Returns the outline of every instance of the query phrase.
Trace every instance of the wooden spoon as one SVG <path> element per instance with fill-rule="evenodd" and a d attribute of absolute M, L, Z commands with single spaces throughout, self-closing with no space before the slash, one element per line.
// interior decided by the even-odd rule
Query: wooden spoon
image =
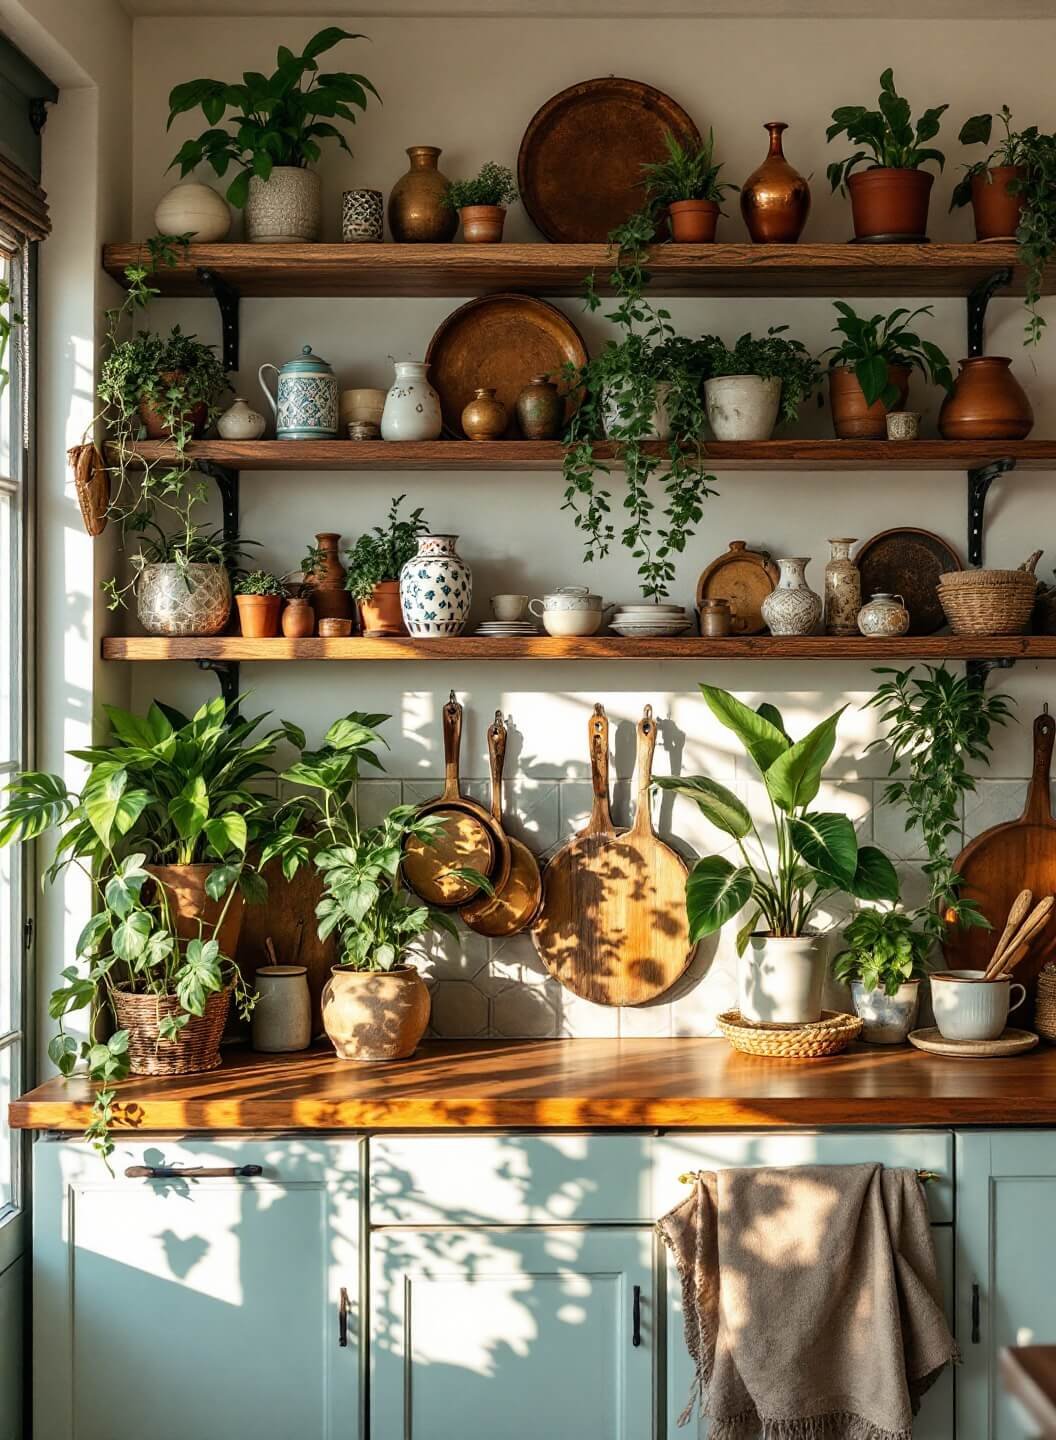
<path fill-rule="evenodd" d="M 1025 888 L 1017 897 L 1010 910 L 1005 928 L 995 948 L 984 978 L 990 978 L 999 971 L 1001 961 L 1007 950 L 1009 943 L 1027 917 L 1033 898 L 1031 890 Z"/>

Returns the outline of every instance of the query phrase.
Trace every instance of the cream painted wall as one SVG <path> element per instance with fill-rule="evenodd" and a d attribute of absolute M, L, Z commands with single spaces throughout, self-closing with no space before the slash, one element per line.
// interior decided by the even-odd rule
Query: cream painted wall
<path fill-rule="evenodd" d="M 404 148 L 417 142 L 442 145 L 447 174 L 466 174 L 489 157 L 514 164 L 520 137 L 534 110 L 561 87 L 596 74 L 620 73 L 655 83 L 678 99 L 703 127 L 714 125 L 729 179 L 741 180 L 764 155 L 764 119 L 787 119 L 789 159 L 814 179 L 814 211 L 805 238 L 841 240 L 850 232 L 845 202 L 826 194 L 824 126 L 834 104 L 873 100 L 880 70 L 889 62 L 916 108 L 948 99 L 952 107 L 942 140 L 951 164 L 935 187 L 933 238 L 968 238 L 970 219 L 946 214 L 963 117 L 1009 100 L 1021 121 L 1048 124 L 1056 22 L 900 23 L 861 21 L 373 19 L 358 25 L 350 14 L 348 28 L 368 30 L 373 43 L 336 50 L 333 62 L 369 73 L 384 97 L 351 136 L 355 160 L 329 150 L 323 162 L 327 238 L 336 238 L 341 188 L 355 184 L 388 189 L 405 167 Z M 750 789 L 750 779 L 693 694 L 701 679 L 781 703 L 797 730 L 843 701 L 864 699 L 874 683 L 866 667 L 829 665 L 626 665 L 257 666 L 242 669 L 252 708 L 268 708 L 305 724 L 317 739 L 326 720 L 352 707 L 390 712 L 391 782 L 375 790 L 376 803 L 430 792 L 440 769 L 439 709 L 452 686 L 467 705 L 464 770 L 480 780 L 487 774 L 484 731 L 497 706 L 511 718 L 511 797 L 528 838 L 545 847 L 573 826 L 586 805 L 585 719 L 594 700 L 604 700 L 616 733 L 617 805 L 626 815 L 634 723 L 647 700 L 664 720 L 657 770 L 705 771 Z M 476 619 L 485 617 L 488 594 L 590 580 L 612 600 L 635 595 L 634 564 L 620 552 L 585 572 L 557 474 L 249 476 L 243 478 L 243 534 L 262 541 L 262 562 L 279 569 L 295 566 L 312 531 L 339 528 L 348 541 L 381 518 L 389 496 L 405 489 L 438 529 L 455 530 L 476 577 Z M 964 548 L 964 476 L 724 475 L 680 570 L 674 598 L 689 603 L 699 569 L 738 536 L 778 553 L 810 554 L 812 580 L 820 586 L 828 534 L 867 536 L 897 523 L 933 528 Z M 622 1015 L 576 1002 L 543 977 L 523 937 L 492 952 L 469 936 L 437 959 L 436 1024 L 446 1033 L 706 1033 L 733 986 L 728 940 L 702 954 L 681 999 Z M 299 45 L 318 25 L 303 14 L 295 19 L 137 20 L 134 32 L 133 235 L 149 234 L 154 204 L 171 182 L 164 166 L 194 124 L 185 118 L 165 136 L 166 94 L 177 81 L 270 66 L 278 43 Z M 254 372 L 265 359 L 280 363 L 306 342 L 332 361 L 345 385 L 387 384 L 390 357 L 420 357 L 435 327 L 459 300 L 245 301 L 239 393 L 259 398 Z M 846 804 L 904 866 L 910 900 L 920 891 L 919 853 L 889 811 L 873 811 L 879 757 L 862 758 L 875 722 L 854 708 L 844 721 L 831 801 Z M 1029 772 L 1029 720 L 1052 691 L 1049 670 L 1023 664 L 1003 680 L 1028 724 L 1000 738 L 995 763 L 966 822 L 969 833 L 1014 810 Z M 783 322 L 817 349 L 828 343 L 832 312 L 827 301 L 674 301 L 676 322 L 689 335 L 716 329 L 729 336 Z M 1024 473 L 999 483 L 993 491 L 987 556 L 1013 565 L 1047 538 L 1051 476 Z M 1054 433 L 1055 335 L 1033 363 L 1020 349 L 1021 313 L 1014 300 L 992 305 L 988 348 L 1011 355 L 1036 408 L 1038 435 Z M 137 704 L 156 694 L 185 705 L 213 693 L 213 680 L 184 668 L 139 666 L 131 680 Z M 215 310 L 206 302 L 158 305 L 156 319 L 219 338 Z M 938 300 L 929 333 L 955 357 L 964 353 L 964 305 Z M 663 822 L 690 845 L 710 843 L 694 813 L 680 801 Z M 595 345 L 605 330 L 572 299 L 558 302 Z M 933 422 L 937 399 L 915 379 L 913 401 Z M 509 239 L 537 238 L 523 212 L 510 214 Z M 744 238 L 735 202 L 719 236 Z M 809 412 L 802 433 L 827 434 L 827 415 Z"/>

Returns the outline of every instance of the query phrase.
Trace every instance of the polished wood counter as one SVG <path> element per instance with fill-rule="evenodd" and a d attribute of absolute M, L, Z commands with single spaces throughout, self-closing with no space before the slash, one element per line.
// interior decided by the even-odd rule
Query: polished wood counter
<path fill-rule="evenodd" d="M 338 1061 L 328 1046 L 285 1058 L 228 1050 L 221 1070 L 183 1078 L 133 1078 L 117 1086 L 114 1127 L 149 1132 L 319 1131 L 520 1128 L 686 1128 L 1047 1125 L 1056 1127 L 1056 1050 L 1045 1047 L 1015 1058 L 955 1061 L 906 1048 L 880 1049 L 861 1045 L 834 1059 L 800 1062 L 740 1056 L 720 1039 L 571 1039 L 542 1041 L 430 1042 L 405 1063 L 359 1067 Z M 92 1088 L 84 1079 L 51 1079 L 10 1105 L 11 1122 L 17 1129 L 80 1131 L 89 1121 Z"/>

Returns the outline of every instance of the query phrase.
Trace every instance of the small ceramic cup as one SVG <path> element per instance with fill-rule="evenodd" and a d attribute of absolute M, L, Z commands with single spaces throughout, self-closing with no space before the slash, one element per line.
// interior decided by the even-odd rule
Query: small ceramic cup
<path fill-rule="evenodd" d="M 380 425 L 366 420 L 350 420 L 347 425 L 347 437 L 354 441 L 372 441 L 380 438 Z"/>
<path fill-rule="evenodd" d="M 500 594 L 491 597 L 490 603 L 493 615 L 496 620 L 506 622 L 517 622 L 524 619 L 528 603 L 528 595 Z"/>
<path fill-rule="evenodd" d="M 1010 981 L 1009 976 L 985 981 L 979 971 L 965 970 L 935 971 L 931 977 L 931 997 L 936 1022 L 943 1038 L 953 1041 L 981 1041 L 997 1039 L 1004 1030 L 1009 1013 L 1023 1003 L 1026 993 L 1024 986 Z M 1019 991 L 1019 997 L 1013 1001 L 1011 995 L 1012 990 Z"/>
<path fill-rule="evenodd" d="M 356 189 L 343 192 L 342 201 L 342 240 L 347 243 L 380 243 L 383 239 L 383 217 L 384 199 L 382 192 L 370 189 Z"/>
<path fill-rule="evenodd" d="M 889 441 L 907 441 L 919 438 L 920 414 L 916 412 L 902 411 L 895 411 L 887 413 L 886 420 L 887 437 Z"/>

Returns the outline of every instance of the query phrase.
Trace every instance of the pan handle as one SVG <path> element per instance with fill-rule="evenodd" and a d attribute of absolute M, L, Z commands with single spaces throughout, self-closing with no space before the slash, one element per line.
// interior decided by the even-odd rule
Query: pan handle
<path fill-rule="evenodd" d="M 497 823 L 502 824 L 502 786 L 507 740 L 507 733 L 501 710 L 496 710 L 494 720 L 488 731 L 488 743 L 491 781 L 491 812 Z"/>
<path fill-rule="evenodd" d="M 645 705 L 643 716 L 637 727 L 637 754 L 636 758 L 637 780 L 637 798 L 634 828 L 635 833 L 649 832 L 651 828 L 651 801 L 652 767 L 656 741 L 656 726 L 651 705 Z"/>
<path fill-rule="evenodd" d="M 1047 713 L 1047 709 L 1035 719 L 1033 732 L 1034 748 L 1034 765 L 1026 807 L 1023 818 L 1037 823 L 1050 820 L 1052 816 L 1050 792 L 1050 775 L 1056 729 L 1056 719 Z"/>
<path fill-rule="evenodd" d="M 445 761 L 445 780 L 444 799 L 458 798 L 459 792 L 459 761 L 461 742 L 463 709 L 456 699 L 453 689 L 443 710 L 443 730 Z"/>
<path fill-rule="evenodd" d="M 588 725 L 588 736 L 594 798 L 608 802 L 608 771 L 609 729 L 607 717 L 601 703 L 596 703 Z"/>

